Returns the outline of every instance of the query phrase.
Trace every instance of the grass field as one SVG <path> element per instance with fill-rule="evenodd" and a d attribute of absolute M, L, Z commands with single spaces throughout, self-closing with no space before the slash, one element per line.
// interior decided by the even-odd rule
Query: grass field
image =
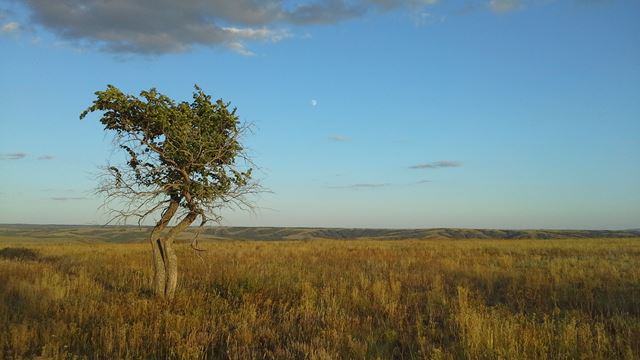
<path fill-rule="evenodd" d="M 175 301 L 167 306 L 150 295 L 151 261 L 147 244 L 97 244 L 65 243 L 64 239 L 50 241 L 12 242 L 5 238 L 0 241 L 0 249 L 21 247 L 35 250 L 35 255 L 23 250 L 0 252 L 0 358 L 80 358 L 103 359 L 129 358 L 336 359 L 640 359 L 640 239 L 520 240 L 339 241 L 335 240 L 293 241 L 206 241 L 202 246 L 208 250 L 196 256 L 186 244 L 179 247 L 180 281 Z"/>

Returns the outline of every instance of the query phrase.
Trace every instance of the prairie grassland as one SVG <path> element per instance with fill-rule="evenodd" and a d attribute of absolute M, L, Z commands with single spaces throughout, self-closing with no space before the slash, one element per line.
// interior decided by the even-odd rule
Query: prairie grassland
<path fill-rule="evenodd" d="M 0 258 L 0 358 L 80 358 L 103 359 L 127 358 L 336 359 L 640 359 L 640 239 L 573 240 L 463 241 L 329 241 L 325 240 L 269 242 L 243 241 L 214 241 L 203 244 L 207 251 L 197 256 L 185 245 L 180 245 L 180 283 L 176 299 L 168 305 L 150 296 L 151 262 L 147 244 L 76 244 L 0 243 L 0 248 L 23 246 L 38 252 L 37 259 Z"/>

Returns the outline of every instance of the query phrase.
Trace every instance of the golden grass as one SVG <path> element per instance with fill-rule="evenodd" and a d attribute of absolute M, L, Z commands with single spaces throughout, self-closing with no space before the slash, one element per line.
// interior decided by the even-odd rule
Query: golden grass
<path fill-rule="evenodd" d="M 174 302 L 166 305 L 150 296 L 151 262 L 147 244 L 76 244 L 0 243 L 2 247 L 26 247 L 39 253 L 38 260 L 0 259 L 0 358 L 112 359 L 119 358 L 341 359 L 640 359 L 640 239 L 461 241 L 286 241 L 282 242 L 228 241 L 208 242 L 202 245 L 209 250 L 199 258 L 185 245 L 180 247 L 180 285 Z"/>

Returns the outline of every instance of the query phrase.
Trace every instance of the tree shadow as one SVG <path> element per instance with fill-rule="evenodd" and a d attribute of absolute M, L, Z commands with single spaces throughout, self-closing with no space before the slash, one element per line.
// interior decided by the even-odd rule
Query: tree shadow
<path fill-rule="evenodd" d="M 39 253 L 33 249 L 17 247 L 18 248 L 5 248 L 0 250 L 0 258 L 4 259 L 13 260 L 20 260 L 35 261 L 39 259 L 40 257 Z"/>

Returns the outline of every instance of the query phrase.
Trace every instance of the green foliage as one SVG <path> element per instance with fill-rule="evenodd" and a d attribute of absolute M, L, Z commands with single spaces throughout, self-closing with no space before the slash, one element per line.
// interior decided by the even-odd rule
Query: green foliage
<path fill-rule="evenodd" d="M 117 145 L 127 153 L 128 160 L 124 166 L 110 166 L 108 170 L 116 187 L 103 187 L 108 196 L 118 195 L 155 196 L 161 195 L 179 201 L 181 206 L 201 215 L 217 201 L 233 201 L 249 184 L 251 177 L 251 168 L 246 169 L 236 163 L 245 158 L 239 138 L 247 128 L 239 121 L 235 108 L 230 110 L 229 104 L 219 100 L 214 101 L 196 85 L 192 103 L 184 102 L 177 103 L 154 89 L 140 92 L 140 97 L 125 94 L 112 85 L 108 85 L 106 90 L 96 92 L 97 99 L 80 115 L 81 119 L 91 112 L 102 111 L 102 116 L 100 120 L 106 130 L 114 132 Z"/>

